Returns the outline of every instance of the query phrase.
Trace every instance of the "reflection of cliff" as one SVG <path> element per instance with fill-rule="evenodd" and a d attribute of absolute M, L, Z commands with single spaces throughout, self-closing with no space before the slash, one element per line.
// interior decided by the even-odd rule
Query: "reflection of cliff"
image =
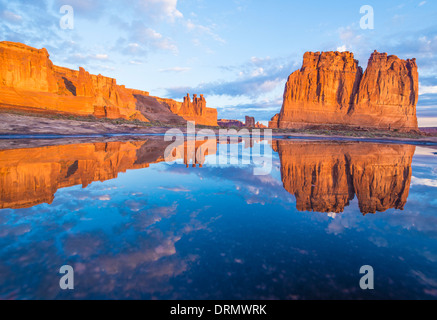
<path fill-rule="evenodd" d="M 391 208 L 403 209 L 407 201 L 410 186 L 412 170 L 411 168 L 412 160 L 415 150 L 415 146 L 359 143 L 329 143 L 277 141 L 273 146 L 280 155 L 281 163 L 281 173 L 285 189 L 296 197 L 297 209 L 301 211 L 330 212 L 341 213 L 357 195 L 360 209 L 363 214 L 383 212 Z"/>
<path fill-rule="evenodd" d="M 0 209 L 9 208 L 13 209 L 31 207 L 43 203 L 52 203 L 57 189 L 78 185 L 85 187 L 95 181 L 104 181 L 116 178 L 120 172 L 125 172 L 131 169 L 139 169 L 147 167 L 151 164 L 165 161 L 164 156 L 164 151 L 171 142 L 165 142 L 161 139 L 153 139 L 145 141 L 95 143 L 45 147 L 28 149 L 0 150 Z M 174 152 L 175 156 L 179 159 L 185 158 L 192 147 L 187 142 L 177 147 Z M 197 142 L 192 152 L 197 152 L 205 143 Z M 186 158 L 184 162 L 188 162 Z"/>

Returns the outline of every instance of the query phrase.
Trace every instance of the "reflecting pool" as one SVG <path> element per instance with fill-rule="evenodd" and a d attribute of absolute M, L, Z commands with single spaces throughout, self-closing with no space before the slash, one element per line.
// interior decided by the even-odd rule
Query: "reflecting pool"
<path fill-rule="evenodd" d="M 0 299 L 419 299 L 437 299 L 437 159 L 435 147 L 363 142 L 295 140 L 257 141 L 249 144 L 241 140 L 227 151 L 231 160 L 229 164 L 219 164 L 217 142 L 206 151 L 201 161 L 188 162 L 187 144 L 180 145 L 174 152 L 176 163 L 165 163 L 164 151 L 170 145 L 161 136 L 133 140 L 86 142 L 33 147 L 9 146 L 0 150 Z M 254 175 L 255 164 L 242 164 L 243 155 L 257 152 L 268 150 L 273 154 L 269 174 Z M 74 290 L 61 291 L 59 268 L 70 264 L 74 269 Z M 360 268 L 365 265 L 373 266 L 375 273 L 375 290 L 362 290 Z M 195 144 L 195 150 L 202 148 L 202 144 Z"/>

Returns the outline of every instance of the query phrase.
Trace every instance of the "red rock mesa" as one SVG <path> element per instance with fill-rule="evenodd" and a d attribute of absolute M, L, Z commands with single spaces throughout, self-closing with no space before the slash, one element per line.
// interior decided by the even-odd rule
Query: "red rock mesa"
<path fill-rule="evenodd" d="M 146 122 L 155 121 L 170 124 L 178 124 L 188 120 L 193 120 L 200 124 L 217 126 L 217 111 L 206 107 L 206 102 L 203 96 L 192 103 L 187 104 L 181 109 L 182 103 L 173 100 L 150 97 L 148 92 L 126 88 L 117 84 L 115 79 L 110 78 L 99 75 L 91 75 L 82 68 L 77 71 L 53 65 L 46 49 L 36 49 L 19 43 L 5 42 L 0 42 L 0 108 L 27 110 L 45 113 L 58 113 L 82 116 L 94 116 L 100 118 L 138 120 Z"/>
<path fill-rule="evenodd" d="M 370 57 L 367 69 L 364 73 L 351 52 L 307 52 L 304 56 L 302 68 L 289 76 L 285 89 L 282 111 L 272 119 L 269 125 L 272 128 L 293 128 L 298 129 L 326 125 L 345 126 L 407 131 L 418 130 L 416 111 L 419 89 L 419 78 L 416 60 L 402 60 L 395 56 L 389 56 L 385 53 L 379 53 L 375 51 Z"/>

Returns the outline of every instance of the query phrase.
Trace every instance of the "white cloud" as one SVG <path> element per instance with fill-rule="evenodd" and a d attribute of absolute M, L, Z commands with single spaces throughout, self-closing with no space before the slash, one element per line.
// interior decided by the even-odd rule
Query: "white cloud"
<path fill-rule="evenodd" d="M 418 6 L 422 6 L 426 4 L 427 2 L 428 1 L 423 1 L 421 2 L 420 2 Z"/>
<path fill-rule="evenodd" d="M 73 55 L 73 58 L 77 61 L 97 60 L 108 60 L 109 58 L 110 57 L 106 54 L 95 54 L 85 55 L 78 53 L 77 53 Z"/>
<path fill-rule="evenodd" d="M 150 28 L 145 28 L 143 29 L 142 30 L 142 36 L 146 38 L 147 39 L 161 39 L 163 36 L 161 34 Z"/>
<path fill-rule="evenodd" d="M 173 22 L 178 18 L 183 18 L 183 14 L 177 9 L 177 0 L 139 0 L 139 4 L 142 9 L 150 16 L 161 19 L 167 19 Z"/>
<path fill-rule="evenodd" d="M 107 60 L 109 58 L 107 54 L 96 54 L 94 57 L 95 59 L 100 60 Z"/>
<path fill-rule="evenodd" d="M 123 52 L 127 54 L 139 56 L 145 56 L 150 49 L 155 49 L 172 52 L 174 54 L 178 54 L 178 48 L 172 39 L 165 37 L 160 33 L 153 29 L 144 25 L 144 23 L 135 21 L 130 28 L 129 38 L 127 39 L 120 38 L 118 42 L 118 47 L 122 48 Z"/>
<path fill-rule="evenodd" d="M 163 72 L 175 72 L 179 73 L 186 72 L 191 70 L 191 68 L 187 67 L 175 67 L 171 68 L 161 69 L 158 71 Z"/>
<path fill-rule="evenodd" d="M 139 61 L 131 60 L 129 63 L 133 65 L 142 65 L 143 63 Z"/>
<path fill-rule="evenodd" d="M 7 21 L 11 22 L 12 23 L 18 23 L 22 21 L 22 16 L 19 15 L 9 11 L 6 11 L 6 10 L 1 13 L 1 17 Z"/>
<path fill-rule="evenodd" d="M 412 177 L 411 185 L 419 185 L 431 187 L 437 187 L 437 180 L 427 179 L 421 179 L 416 177 Z"/>
<path fill-rule="evenodd" d="M 263 64 L 271 60 L 271 58 L 269 57 L 263 58 L 253 57 L 252 56 L 251 61 L 254 65 L 258 65 Z"/>
<path fill-rule="evenodd" d="M 418 117 L 419 127 L 423 127 L 421 128 L 428 127 L 437 127 L 437 118 L 435 117 Z"/>
<path fill-rule="evenodd" d="M 420 95 L 431 94 L 437 94 L 437 86 L 424 86 L 420 84 L 419 87 L 419 91 Z"/>
<path fill-rule="evenodd" d="M 212 28 L 208 27 L 198 24 L 193 23 L 193 21 L 189 19 L 185 23 L 186 28 L 190 31 L 195 32 L 197 32 L 201 34 L 205 34 L 214 40 L 223 44 L 227 42 L 218 35 L 212 31 Z"/>
<path fill-rule="evenodd" d="M 260 67 L 256 69 L 252 72 L 251 76 L 254 77 L 265 75 L 265 71 L 264 68 Z"/>

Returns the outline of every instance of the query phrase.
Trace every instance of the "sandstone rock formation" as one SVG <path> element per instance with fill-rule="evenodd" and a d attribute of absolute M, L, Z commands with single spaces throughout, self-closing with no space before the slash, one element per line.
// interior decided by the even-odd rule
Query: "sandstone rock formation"
<path fill-rule="evenodd" d="M 360 209 L 363 214 L 382 212 L 392 208 L 402 210 L 407 202 L 411 180 L 412 170 L 411 166 L 416 147 L 405 145 L 391 145 L 360 143 L 293 142 L 288 141 L 276 141 L 273 146 L 280 155 L 282 180 L 287 191 L 296 196 L 296 204 L 299 211 L 329 212 L 341 213 L 356 196 L 358 200 Z"/>
<path fill-rule="evenodd" d="M 218 120 L 218 125 L 222 127 L 229 128 L 235 127 L 236 128 L 252 128 L 263 129 L 268 128 L 259 122 L 255 123 L 255 119 L 254 117 L 246 116 L 246 122 L 244 123 L 238 120 L 230 120 L 222 119 Z"/>
<path fill-rule="evenodd" d="M 418 99 L 418 71 L 415 59 L 409 60 L 402 60 L 395 56 L 389 56 L 385 53 L 379 53 L 375 51 L 370 57 L 367 69 L 364 73 L 351 52 L 307 52 L 304 56 L 302 68 L 290 75 L 285 88 L 283 105 L 281 112 L 270 121 L 270 128 L 303 128 L 332 125 L 410 131 L 419 129 L 416 114 L 416 107 Z"/>
<path fill-rule="evenodd" d="M 117 84 L 115 79 L 110 78 L 99 75 L 91 75 L 82 68 L 77 71 L 53 65 L 46 49 L 39 50 L 19 43 L 5 42 L 0 42 L 0 108 L 28 110 L 45 113 L 60 113 L 81 116 L 94 116 L 100 118 L 138 120 L 145 122 L 156 121 L 168 124 L 179 124 L 187 120 L 193 120 L 200 124 L 217 126 L 217 111 L 206 107 L 206 102 L 203 96 L 194 99 L 193 103 L 188 104 L 181 108 L 182 104 L 173 100 L 150 97 L 148 92 L 126 88 Z"/>
<path fill-rule="evenodd" d="M 115 80 L 107 77 L 91 75 L 82 68 L 77 71 L 54 66 L 46 49 L 38 50 L 18 43 L 0 42 L 0 106 L 15 109 L 27 109 L 48 112 L 72 114 L 82 116 L 87 116 L 91 115 L 113 119 L 120 118 L 135 120 L 148 121 L 136 108 L 136 100 L 128 89 L 117 85 Z"/>
<path fill-rule="evenodd" d="M 233 128 L 231 127 L 237 128 L 241 128 L 245 127 L 245 124 L 242 122 L 238 120 L 232 120 L 224 119 L 220 119 L 219 121 L 218 119 L 218 124 L 220 127 L 229 128 Z"/>
<path fill-rule="evenodd" d="M 195 93 L 193 96 L 193 101 L 188 93 L 184 98 L 182 103 L 169 99 L 158 99 L 163 103 L 167 105 L 172 112 L 182 117 L 187 121 L 194 121 L 198 125 L 214 126 L 218 126 L 217 119 L 218 113 L 216 109 L 208 108 L 206 106 L 206 100 L 202 94 L 199 98 Z"/>
<path fill-rule="evenodd" d="M 170 106 L 171 104 L 175 104 L 178 102 L 171 100 L 167 100 L 167 102 L 163 99 L 155 97 L 138 94 L 134 94 L 134 96 L 137 100 L 137 109 L 148 119 L 153 122 L 160 123 L 167 123 L 175 125 L 182 125 L 186 124 L 186 120 L 181 116 L 173 112 Z"/>
<path fill-rule="evenodd" d="M 267 129 L 268 127 L 259 122 L 258 121 L 255 125 L 255 128 L 262 129 Z"/>
<path fill-rule="evenodd" d="M 255 122 L 255 118 L 254 117 L 246 116 L 245 121 L 245 126 L 249 128 L 254 128 L 256 124 Z"/>

